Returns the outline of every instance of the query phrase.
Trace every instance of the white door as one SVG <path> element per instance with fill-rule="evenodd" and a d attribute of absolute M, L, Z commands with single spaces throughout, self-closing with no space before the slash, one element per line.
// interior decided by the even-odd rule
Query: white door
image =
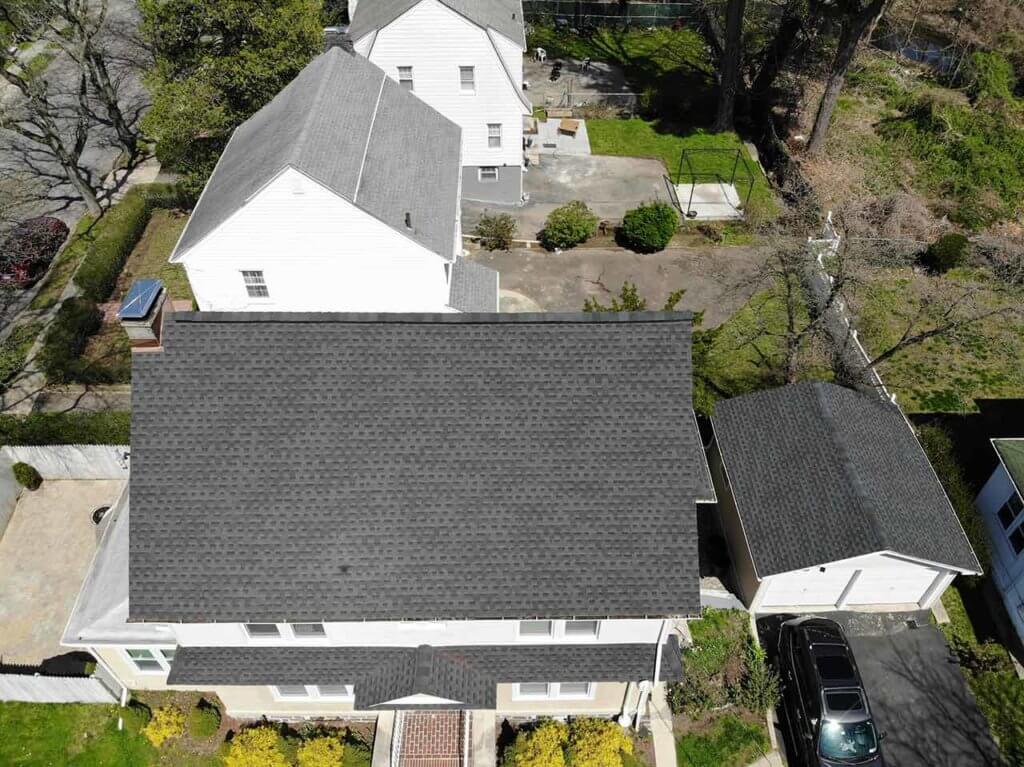
<path fill-rule="evenodd" d="M 848 605 L 916 604 L 922 601 L 927 591 L 941 572 L 935 569 L 910 563 L 864 568 L 852 587 L 845 602 Z"/>
<path fill-rule="evenodd" d="M 812 606 L 819 607 L 836 605 L 853 576 L 854 569 L 846 567 L 815 568 L 776 575 L 767 579 L 764 596 L 760 603 L 760 607 L 791 607 Z"/>

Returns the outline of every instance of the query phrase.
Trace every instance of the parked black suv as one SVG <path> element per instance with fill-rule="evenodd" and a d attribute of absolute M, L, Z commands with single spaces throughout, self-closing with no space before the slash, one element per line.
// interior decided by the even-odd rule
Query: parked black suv
<path fill-rule="evenodd" d="M 793 747 L 798 753 L 789 755 L 791 764 L 800 764 L 806 767 L 885 767 L 879 744 L 881 738 L 875 729 L 868 702 L 854 658 L 841 627 L 832 620 L 816 617 L 803 617 L 783 622 L 780 632 L 778 660 L 783 684 L 783 704 Z"/>

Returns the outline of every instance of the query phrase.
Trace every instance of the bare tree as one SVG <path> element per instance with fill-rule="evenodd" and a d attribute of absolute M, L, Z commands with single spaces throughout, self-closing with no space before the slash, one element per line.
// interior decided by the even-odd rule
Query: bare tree
<path fill-rule="evenodd" d="M 736 99 L 740 91 L 741 81 L 741 69 L 743 49 L 743 19 L 747 0 L 728 0 L 726 12 L 726 22 L 723 47 L 720 59 L 720 90 L 714 126 L 715 131 L 725 131 L 733 128 Z"/>

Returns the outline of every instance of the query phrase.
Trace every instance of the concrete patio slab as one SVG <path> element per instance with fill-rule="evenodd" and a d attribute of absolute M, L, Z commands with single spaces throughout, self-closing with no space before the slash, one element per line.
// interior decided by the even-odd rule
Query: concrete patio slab
<path fill-rule="evenodd" d="M 48 658 L 68 653 L 59 642 L 97 547 L 97 529 L 91 519 L 91 513 L 100 506 L 113 504 L 125 485 L 123 480 L 46 480 L 36 492 L 23 491 L 0 541 L 0 656 L 5 663 L 37 665 Z"/>
<path fill-rule="evenodd" d="M 721 183 L 705 183 L 701 184 L 677 184 L 675 188 L 682 212 L 688 220 L 708 221 L 741 220 L 744 214 L 740 209 L 741 200 L 734 185 Z"/>
<path fill-rule="evenodd" d="M 529 85 L 526 95 L 535 107 L 570 107 L 606 100 L 614 94 L 626 94 L 631 90 L 621 69 L 607 62 L 593 61 L 585 72 L 582 60 L 568 58 L 564 59 L 553 59 L 549 56 L 545 62 L 536 62 L 532 50 L 530 55 L 524 58 L 524 79 Z M 561 62 L 561 72 L 556 80 L 552 78 L 556 62 Z"/>
<path fill-rule="evenodd" d="M 576 129 L 574 133 L 568 132 L 561 119 L 552 118 L 546 121 L 537 121 L 537 134 L 527 138 L 532 139 L 531 148 L 539 151 L 541 155 L 591 155 L 591 149 L 585 120 L 574 120 L 569 124 Z"/>

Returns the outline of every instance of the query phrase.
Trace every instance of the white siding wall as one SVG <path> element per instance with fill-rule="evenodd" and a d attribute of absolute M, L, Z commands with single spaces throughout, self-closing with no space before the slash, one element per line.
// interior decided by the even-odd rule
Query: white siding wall
<path fill-rule="evenodd" d="M 1003 598 L 1005 606 L 1019 636 L 1024 640 L 1024 585 L 1024 554 L 1018 556 L 1013 550 L 997 515 L 998 511 L 1016 491 L 1004 467 L 1000 464 L 991 476 L 976 499 L 976 506 L 982 514 L 987 526 L 991 543 L 991 575 Z"/>
<path fill-rule="evenodd" d="M 201 311 L 302 311 L 447 312 L 448 286 L 444 268 L 445 260 L 300 173 L 290 169 L 280 175 L 218 229 L 185 255 L 183 262 Z M 270 300 L 248 299 L 241 270 L 263 270 L 270 295 Z"/>
<path fill-rule="evenodd" d="M 424 0 L 376 34 L 357 40 L 354 48 L 398 81 L 398 66 L 413 66 L 414 93 L 463 128 L 463 166 L 520 166 L 522 162 L 522 121 L 526 110 L 515 92 L 522 82 L 522 50 L 496 33 L 502 53 L 516 78 L 514 84 L 510 82 L 487 32 L 434 0 Z M 476 93 L 463 93 L 460 88 L 459 66 L 475 66 Z M 496 150 L 488 147 L 487 123 L 502 123 L 502 147 Z"/>
<path fill-rule="evenodd" d="M 414 622 L 405 623 L 389 622 L 325 623 L 327 637 L 323 639 L 293 639 L 287 627 L 281 626 L 282 639 L 250 639 L 241 624 L 185 624 L 172 626 L 181 644 L 187 646 L 264 646 L 268 645 L 355 646 L 400 646 L 415 647 L 426 644 L 437 646 L 561 643 L 567 642 L 580 643 L 588 641 L 577 638 L 566 638 L 560 624 L 556 621 L 554 636 L 551 640 L 523 639 L 518 638 L 518 621 L 484 620 L 480 621 Z M 662 620 L 602 620 L 596 644 L 657 643 Z"/>

